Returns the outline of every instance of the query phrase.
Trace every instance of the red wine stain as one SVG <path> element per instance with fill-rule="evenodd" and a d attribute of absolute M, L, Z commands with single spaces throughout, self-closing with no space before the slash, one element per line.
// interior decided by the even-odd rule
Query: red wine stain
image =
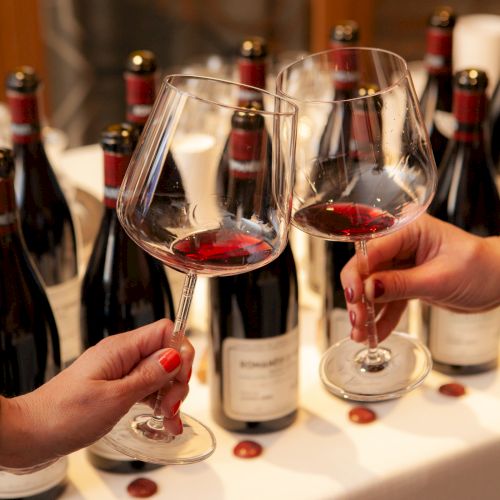
<path fill-rule="evenodd" d="M 153 495 L 158 491 L 158 487 L 156 483 L 150 479 L 144 478 L 137 478 L 130 483 L 127 487 L 128 493 L 133 497 L 141 498 L 145 498 L 149 497 Z"/>
<path fill-rule="evenodd" d="M 240 458 L 254 458 L 260 456 L 264 448 L 258 443 L 254 441 L 246 440 L 240 442 L 234 447 L 233 452 L 234 455 Z"/>
<path fill-rule="evenodd" d="M 465 387 L 461 384 L 456 382 L 447 383 L 440 386 L 438 390 L 441 394 L 452 397 L 459 397 L 465 395 L 466 391 Z"/>
<path fill-rule="evenodd" d="M 349 418 L 352 422 L 360 424 L 365 424 L 373 422 L 377 418 L 376 413 L 372 410 L 366 407 L 362 406 L 358 406 L 353 408 L 349 411 Z"/>

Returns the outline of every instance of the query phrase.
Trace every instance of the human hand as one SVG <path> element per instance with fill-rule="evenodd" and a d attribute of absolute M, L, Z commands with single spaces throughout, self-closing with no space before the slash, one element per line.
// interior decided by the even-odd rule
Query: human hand
<path fill-rule="evenodd" d="M 377 312 L 377 328 L 379 340 L 385 339 L 397 324 L 408 299 L 419 298 L 427 302 L 458 312 L 476 312 L 490 309 L 500 304 L 500 237 L 482 238 L 467 233 L 456 227 L 425 214 L 399 231 L 387 236 L 370 240 L 368 247 L 368 255 L 370 274 L 365 283 L 365 294 L 375 301 Z M 354 257 L 346 265 L 340 274 L 353 327 L 351 337 L 357 341 L 366 340 L 364 324 L 367 315 L 361 301 L 363 285 Z"/>
<path fill-rule="evenodd" d="M 86 351 L 70 366 L 36 390 L 23 396 L 1 400 L 2 423 L 4 430 L 0 435 L 2 439 L 1 465 L 16 468 L 22 468 L 47 462 L 88 445 L 105 435 L 133 404 L 142 400 L 153 406 L 156 392 L 163 387 L 167 388 L 162 404 L 165 426 L 172 434 L 181 434 L 182 426 L 178 412 L 181 401 L 188 395 L 188 385 L 195 351 L 188 340 L 184 340 L 179 353 L 173 349 L 167 349 L 174 325 L 168 320 L 162 320 L 136 330 L 108 337 Z M 29 446 L 19 446 L 19 443 L 29 443 Z"/>

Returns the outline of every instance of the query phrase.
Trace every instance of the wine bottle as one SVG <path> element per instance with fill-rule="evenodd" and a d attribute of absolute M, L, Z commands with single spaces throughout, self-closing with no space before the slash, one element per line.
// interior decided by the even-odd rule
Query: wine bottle
<path fill-rule="evenodd" d="M 329 45 L 331 49 L 335 49 L 358 45 L 360 32 L 358 23 L 353 20 L 345 20 L 334 25 L 331 29 L 330 34 Z"/>
<path fill-rule="evenodd" d="M 129 123 L 110 125 L 103 131 L 101 142 L 104 153 L 105 187 L 105 209 L 100 227 L 82 284 L 81 303 L 81 324 L 82 344 L 86 349 L 109 335 L 131 330 L 165 317 L 174 318 L 171 293 L 163 267 L 160 262 L 142 250 L 127 236 L 117 217 L 116 210 L 116 202 L 117 194 L 138 138 L 138 129 Z M 134 460 L 113 450 L 101 440 L 87 449 L 89 461 L 95 466 L 101 469 L 114 472 L 130 472 L 154 468 L 155 466 Z"/>
<path fill-rule="evenodd" d="M 500 234 L 500 198 L 495 185 L 494 171 L 489 151 L 486 147 L 485 132 L 486 97 L 487 77 L 484 71 L 473 69 L 458 71 L 454 77 L 453 112 L 458 124 L 454 136 L 450 141 L 443 157 L 436 195 L 431 205 L 430 212 L 437 217 L 458 226 L 471 233 L 484 237 Z M 485 313 L 463 314 L 448 311 L 433 306 L 430 311 L 429 336 L 429 345 L 434 361 L 435 368 L 446 373 L 461 374 L 478 373 L 497 367 L 498 349 L 498 336 L 500 332 L 500 308 Z"/>
<path fill-rule="evenodd" d="M 40 81 L 33 68 L 26 66 L 18 68 L 7 76 L 6 85 L 7 98 L 12 118 L 13 146 L 16 168 L 16 192 L 20 214 L 22 230 L 29 253 L 43 280 L 57 323 L 60 335 L 62 359 L 65 365 L 80 354 L 78 317 L 79 295 L 77 241 L 72 216 L 63 192 L 47 156 L 41 139 L 37 97 Z"/>
<path fill-rule="evenodd" d="M 231 431 L 251 433 L 261 433 L 279 430 L 291 424 L 296 418 L 298 400 L 298 295 L 296 269 L 291 249 L 288 245 L 282 254 L 268 265 L 254 271 L 233 276 L 210 279 L 211 311 L 211 339 L 212 355 L 210 367 L 211 408 L 213 417 L 218 424 Z M 229 166 L 228 207 L 238 218 L 249 218 L 254 211 L 254 204 L 260 203 L 263 176 L 267 175 L 265 149 L 268 145 L 262 116 L 249 110 L 236 112 L 233 117 L 229 143 Z"/>
<path fill-rule="evenodd" d="M 420 103 L 425 124 L 429 134 L 436 165 L 439 167 L 448 141 L 454 128 L 454 119 L 451 113 L 452 109 L 453 78 L 452 71 L 452 38 L 456 17 L 452 7 L 437 7 L 429 18 L 426 37 L 426 46 L 425 64 L 427 72 L 427 79 L 420 98 Z"/>
<path fill-rule="evenodd" d="M 16 203 L 14 184 L 14 162 L 11 150 L 0 148 L 0 395 L 7 397 L 15 397 L 29 392 L 37 388 L 58 372 L 61 368 L 60 351 L 57 328 L 51 308 L 39 276 L 32 263 L 22 235 L 19 214 Z M 64 490 L 66 482 L 67 459 L 64 458 L 45 468 L 29 474 L 17 475 L 4 471 L 0 471 L 0 498 L 53 500 Z"/>
<path fill-rule="evenodd" d="M 500 174 L 500 78 L 496 86 L 490 102 L 490 111 L 489 115 L 490 121 L 490 143 L 492 160 L 497 170 L 497 174 Z"/>

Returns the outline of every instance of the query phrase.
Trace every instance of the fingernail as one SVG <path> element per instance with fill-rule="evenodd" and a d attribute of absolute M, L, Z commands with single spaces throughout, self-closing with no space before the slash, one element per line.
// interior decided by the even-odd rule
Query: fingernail
<path fill-rule="evenodd" d="M 375 298 L 377 298 L 384 294 L 385 290 L 383 283 L 379 280 L 375 279 L 373 282 L 374 299 Z"/>
<path fill-rule="evenodd" d="M 168 349 L 159 359 L 160 363 L 166 372 L 169 373 L 176 369 L 180 365 L 181 359 L 180 355 L 176 350 L 172 349 Z"/>
<path fill-rule="evenodd" d="M 171 411 L 172 416 L 174 416 L 178 413 L 181 403 L 181 401 L 178 401 L 177 403 L 172 406 Z"/>
<path fill-rule="evenodd" d="M 350 322 L 353 327 L 355 326 L 356 316 L 355 312 L 350 310 L 349 315 Z"/>
<path fill-rule="evenodd" d="M 347 288 L 344 290 L 344 294 L 347 302 L 350 303 L 351 303 L 353 299 L 354 293 L 352 288 Z"/>
<path fill-rule="evenodd" d="M 192 367 L 189 371 L 187 378 L 187 382 L 188 384 L 190 380 L 192 375 Z"/>

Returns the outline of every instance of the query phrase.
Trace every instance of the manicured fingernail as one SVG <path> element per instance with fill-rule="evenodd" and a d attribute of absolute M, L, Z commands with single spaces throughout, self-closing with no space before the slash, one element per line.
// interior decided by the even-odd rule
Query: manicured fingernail
<path fill-rule="evenodd" d="M 347 288 L 344 290 L 344 294 L 347 302 L 350 303 L 352 302 L 354 295 L 353 289 L 351 288 Z"/>
<path fill-rule="evenodd" d="M 385 289 L 383 283 L 379 280 L 375 279 L 373 282 L 373 286 L 374 298 L 377 298 L 383 295 L 385 291 Z"/>
<path fill-rule="evenodd" d="M 356 316 L 355 312 L 350 310 L 349 315 L 350 322 L 353 327 L 355 326 Z"/>
<path fill-rule="evenodd" d="M 176 350 L 172 349 L 168 349 L 159 359 L 160 363 L 166 372 L 169 373 L 175 370 L 179 366 L 181 362 L 181 358 L 179 354 Z"/>
<path fill-rule="evenodd" d="M 190 380 L 192 375 L 192 367 L 189 371 L 187 378 L 187 382 L 188 384 Z"/>
<path fill-rule="evenodd" d="M 173 417 L 175 415 L 178 413 L 181 403 L 181 401 L 179 401 L 173 405 L 171 409 L 171 413 Z"/>

